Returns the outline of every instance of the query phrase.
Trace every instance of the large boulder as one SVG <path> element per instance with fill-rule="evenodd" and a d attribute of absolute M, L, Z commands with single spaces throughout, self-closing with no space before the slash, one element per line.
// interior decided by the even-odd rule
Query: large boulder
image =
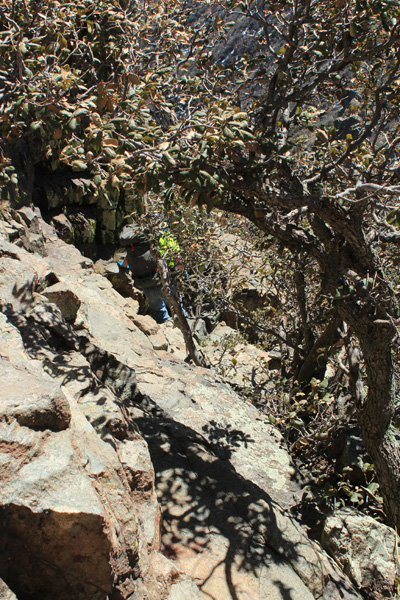
<path fill-rule="evenodd" d="M 211 334 L 203 340 L 202 347 L 214 368 L 216 368 L 225 381 L 229 381 L 241 388 L 248 388 L 251 386 L 258 389 L 259 391 L 266 388 L 271 378 L 271 354 L 251 344 L 245 343 L 234 329 L 221 322 L 214 329 Z"/>
<path fill-rule="evenodd" d="M 322 543 L 325 548 L 333 557 L 353 582 L 366 593 L 369 598 L 393 598 L 398 566 L 398 541 L 396 531 L 370 517 L 350 508 L 344 508 L 331 513 L 325 521 L 322 537 Z"/>
<path fill-rule="evenodd" d="M 75 321 L 80 305 L 80 301 L 69 287 L 60 282 L 57 283 L 44 289 L 43 295 L 51 302 L 55 303 L 61 311 L 64 319 L 71 322 Z"/>
<path fill-rule="evenodd" d="M 1 315 L 1 330 L 5 333 L 0 368 L 1 411 L 0 416 L 0 457 L 2 485 L 0 492 L 0 546 L 1 550 L 0 575 L 15 593 L 23 598 L 40 597 L 44 599 L 105 599 L 118 591 L 122 599 L 134 592 L 139 575 L 138 526 L 128 487 L 120 475 L 121 465 L 114 450 L 100 439 L 76 405 L 67 400 L 57 384 L 41 367 L 39 362 L 28 357 L 19 341 L 19 332 Z"/>
<path fill-rule="evenodd" d="M 0 410 L 0 419 L 5 417 L 16 420 L 19 425 L 35 430 L 43 431 L 49 429 L 53 431 L 60 431 L 68 428 L 71 418 L 69 405 L 59 388 L 53 382 L 43 378 L 37 369 L 26 370 L 21 378 L 21 368 L 3 359 L 1 363 Z"/>
<path fill-rule="evenodd" d="M 107 485 L 107 480 L 111 479 L 120 496 L 123 490 L 107 447 L 98 447 L 98 443 L 104 445 L 88 427 L 81 430 L 82 423 L 69 430 L 57 431 L 36 431 L 21 425 L 6 412 L 0 425 L 1 473 L 3 483 L 0 495 L 0 546 L 3 550 L 0 572 L 2 577 L 19 596 L 30 597 L 37 595 L 44 599 L 65 598 L 105 599 L 119 583 L 121 576 L 132 579 L 133 591 L 138 558 L 136 549 L 137 531 L 135 520 L 131 517 L 131 536 L 118 541 L 116 520 L 121 517 L 121 502 L 115 503 L 117 496 Z M 104 503 L 105 499 L 113 507 L 112 512 Z M 111 563 L 121 561 L 116 570 Z"/>

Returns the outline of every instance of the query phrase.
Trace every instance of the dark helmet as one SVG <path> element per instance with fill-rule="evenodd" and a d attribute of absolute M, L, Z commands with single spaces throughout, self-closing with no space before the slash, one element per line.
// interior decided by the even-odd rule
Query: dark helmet
<path fill-rule="evenodd" d="M 121 232 L 120 237 L 120 241 L 123 246 L 127 246 L 131 244 L 136 245 L 141 245 L 149 243 L 149 240 L 140 228 L 136 223 L 131 223 L 133 224 L 125 225 Z"/>

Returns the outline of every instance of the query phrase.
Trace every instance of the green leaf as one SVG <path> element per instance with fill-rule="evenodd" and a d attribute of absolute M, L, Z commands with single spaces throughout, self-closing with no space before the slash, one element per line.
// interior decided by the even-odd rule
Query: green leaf
<path fill-rule="evenodd" d="M 176 166 L 177 163 L 175 159 L 167 152 L 163 152 L 162 154 L 162 158 L 170 165 L 172 166 Z"/>
<path fill-rule="evenodd" d="M 105 147 L 104 150 L 104 154 L 110 158 L 115 158 L 116 156 L 116 152 L 110 147 Z"/>
<path fill-rule="evenodd" d="M 368 486 L 368 488 L 371 492 L 375 494 L 379 489 L 379 484 L 375 482 L 371 482 Z"/>
<path fill-rule="evenodd" d="M 232 140 L 236 137 L 235 136 L 231 130 L 226 126 L 223 128 L 223 132 L 226 138 L 227 136 L 227 138 Z"/>
<path fill-rule="evenodd" d="M 400 210 L 396 209 L 392 209 L 388 214 L 386 220 L 389 224 L 392 224 L 396 226 L 396 227 L 400 227 Z"/>
<path fill-rule="evenodd" d="M 35 121 L 30 124 L 30 128 L 34 131 L 35 131 L 39 130 L 43 123 L 43 121 L 39 120 L 40 121 Z"/>
<path fill-rule="evenodd" d="M 87 169 L 87 165 L 84 161 L 78 160 L 76 160 L 72 162 L 72 167 L 74 171 L 80 171 L 85 170 Z"/>
<path fill-rule="evenodd" d="M 86 108 L 79 108 L 73 112 L 72 117 L 74 117 L 74 118 L 79 116 L 88 114 L 88 109 Z"/>
<path fill-rule="evenodd" d="M 357 492 L 353 492 L 350 497 L 350 501 L 354 503 L 361 503 L 363 500 L 363 498 L 361 494 Z"/>

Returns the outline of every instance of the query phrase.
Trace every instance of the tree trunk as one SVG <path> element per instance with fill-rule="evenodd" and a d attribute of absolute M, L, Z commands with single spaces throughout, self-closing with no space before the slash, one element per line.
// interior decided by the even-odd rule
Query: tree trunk
<path fill-rule="evenodd" d="M 395 389 L 391 347 L 395 332 L 394 326 L 389 322 L 378 322 L 361 323 L 355 330 L 359 340 L 366 366 L 368 391 L 366 396 L 357 408 L 358 421 L 362 432 L 363 442 L 374 464 L 384 502 L 386 513 L 395 527 L 400 528 L 400 436 L 393 426 L 392 421 L 395 410 Z"/>
<path fill-rule="evenodd" d="M 305 263 L 299 261 L 294 274 L 294 280 L 296 288 L 296 295 L 304 338 L 304 355 L 307 356 L 311 351 L 315 341 L 307 305 L 306 284 L 304 273 Z"/>
<path fill-rule="evenodd" d="M 334 317 L 333 320 L 329 322 L 326 328 L 315 342 L 309 351 L 299 369 L 296 378 L 300 383 L 309 383 L 312 377 L 317 377 L 321 372 L 325 372 L 328 354 L 328 350 L 340 337 L 338 330 L 342 320 Z M 327 349 L 324 355 L 324 363 L 322 367 L 318 363 L 318 356 L 323 348 Z"/>
<path fill-rule="evenodd" d="M 171 307 L 174 314 L 178 320 L 179 328 L 181 331 L 184 338 L 188 358 L 197 366 L 208 367 L 206 359 L 202 356 L 200 354 L 196 348 L 190 327 L 183 311 L 181 304 L 177 298 L 172 292 L 170 286 L 168 278 L 168 271 L 164 261 L 158 256 L 156 256 L 157 264 L 161 279 L 163 292 L 168 301 L 168 303 Z"/>

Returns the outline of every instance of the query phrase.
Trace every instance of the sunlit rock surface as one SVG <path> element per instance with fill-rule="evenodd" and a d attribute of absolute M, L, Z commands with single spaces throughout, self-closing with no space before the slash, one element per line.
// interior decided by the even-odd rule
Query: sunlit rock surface
<path fill-rule="evenodd" d="M 69 598 L 176 600 L 213 597 L 217 600 L 290 600 L 360 598 L 349 580 L 290 513 L 301 497 L 303 483 L 283 446 L 281 436 L 252 405 L 242 400 L 213 370 L 194 367 L 184 362 L 186 355 L 180 332 L 170 323 L 158 328 L 151 320 L 136 314 L 137 302 L 121 296 L 104 276 L 96 272 L 91 261 L 58 238 L 53 228 L 40 221 L 41 252 L 20 243 L 20 224 L 10 216 L 0 235 L 1 358 L 1 474 L 4 482 L 1 492 L 1 540 L 0 577 L 19 600 L 41 597 L 50 600 Z M 25 217 L 24 237 L 29 231 L 29 215 Z"/>

